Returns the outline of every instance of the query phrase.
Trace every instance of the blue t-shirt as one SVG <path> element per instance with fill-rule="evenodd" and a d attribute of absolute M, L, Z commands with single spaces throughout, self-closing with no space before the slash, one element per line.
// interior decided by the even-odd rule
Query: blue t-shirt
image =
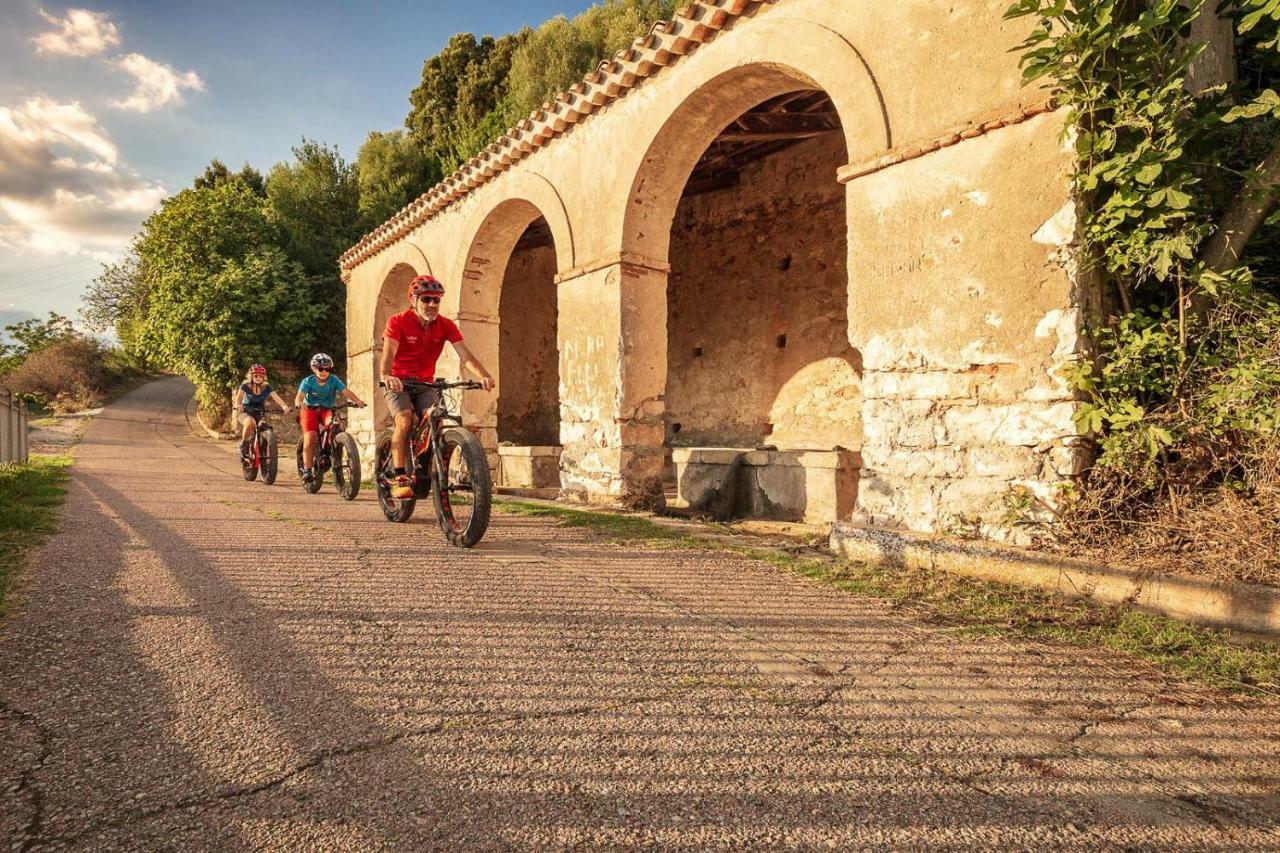
<path fill-rule="evenodd" d="M 267 401 L 273 390 L 271 384 L 264 384 L 260 393 L 254 393 L 250 384 L 246 382 L 239 387 L 242 393 L 242 407 L 250 410 L 263 411 Z"/>
<path fill-rule="evenodd" d="M 322 385 L 316 376 L 313 374 L 306 377 L 299 386 L 299 392 L 303 394 L 305 404 L 310 407 L 335 408 L 337 401 L 337 395 L 345 389 L 345 384 L 335 375 L 331 374 L 328 380 Z"/>

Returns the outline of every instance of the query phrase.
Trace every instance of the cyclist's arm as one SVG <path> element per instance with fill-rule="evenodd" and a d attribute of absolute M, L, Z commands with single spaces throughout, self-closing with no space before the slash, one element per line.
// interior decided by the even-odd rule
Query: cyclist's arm
<path fill-rule="evenodd" d="M 368 405 L 360 398 L 348 387 L 341 392 L 339 396 L 344 399 L 352 402 L 359 407 L 363 407 Z"/>
<path fill-rule="evenodd" d="M 285 414 L 287 414 L 291 411 L 289 406 L 285 402 L 274 390 L 269 397 L 282 409 Z"/>
<path fill-rule="evenodd" d="M 383 340 L 383 348 L 380 361 L 379 370 L 381 379 L 384 380 L 390 377 L 395 356 L 398 350 L 399 342 L 397 339 L 384 335 Z"/>
<path fill-rule="evenodd" d="M 384 333 L 383 340 L 383 348 L 379 368 L 380 379 L 393 391 L 400 391 L 402 387 L 399 382 L 392 374 L 394 359 L 399 347 L 399 340 Z"/>
<path fill-rule="evenodd" d="M 302 408 L 305 402 L 305 398 L 303 393 L 300 389 L 295 396 L 294 407 L 300 409 Z"/>
<path fill-rule="evenodd" d="M 233 394 L 233 411 L 238 411 L 242 409 L 244 393 L 242 387 L 237 387 Z"/>
<path fill-rule="evenodd" d="M 457 341 L 452 344 L 463 366 L 477 376 L 487 390 L 491 390 L 496 386 L 496 382 L 488 371 L 474 355 L 463 341 Z"/>

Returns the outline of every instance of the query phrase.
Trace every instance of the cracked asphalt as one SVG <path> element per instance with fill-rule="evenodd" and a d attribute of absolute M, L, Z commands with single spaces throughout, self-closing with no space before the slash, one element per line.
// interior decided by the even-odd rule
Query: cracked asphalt
<path fill-rule="evenodd" d="M 1181 685 L 1122 655 L 989 638 L 968 638 L 900 616 L 882 601 L 852 597 L 737 555 L 624 547 L 545 520 L 498 516 L 480 549 L 450 550 L 426 514 L 401 527 L 384 522 L 371 493 L 344 504 L 331 489 L 306 496 L 285 465 L 274 488 L 242 481 L 232 447 L 192 435 L 185 415 L 191 387 L 177 379 L 153 383 L 120 400 L 94 420 L 80 446 L 59 533 L 34 555 L 0 630 L 0 839 L 9 849 L 394 849 L 650 847 L 1280 849 L 1280 703 L 1235 698 Z"/>

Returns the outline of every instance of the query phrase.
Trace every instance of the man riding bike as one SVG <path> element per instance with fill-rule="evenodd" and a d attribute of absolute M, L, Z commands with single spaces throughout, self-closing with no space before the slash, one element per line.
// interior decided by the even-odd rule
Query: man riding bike
<path fill-rule="evenodd" d="M 300 413 L 300 424 L 303 434 L 303 464 L 298 473 L 305 482 L 312 478 L 315 452 L 320 428 L 329 422 L 340 399 L 349 399 L 356 407 L 365 407 L 365 403 L 336 376 L 332 374 L 335 362 L 326 353 L 316 353 L 309 363 L 314 374 L 305 378 L 299 386 L 295 401 Z"/>
<path fill-rule="evenodd" d="M 406 392 L 403 380 L 434 381 L 436 364 L 446 341 L 452 344 L 463 366 L 476 375 L 486 391 L 497 385 L 491 375 L 468 348 L 458 327 L 452 320 L 439 315 L 440 304 L 445 292 L 444 286 L 431 275 L 415 278 L 409 288 L 410 310 L 391 316 L 384 331 L 380 371 L 388 407 L 394 418 L 392 453 L 395 481 L 390 493 L 398 500 L 414 497 L 413 484 L 406 471 L 410 436 L 417 416 L 432 404 L 431 391 Z"/>
<path fill-rule="evenodd" d="M 253 364 L 246 375 L 246 379 L 234 393 L 233 410 L 241 414 L 242 422 L 242 437 L 240 448 L 242 464 L 248 462 L 251 442 L 258 423 L 265 411 L 265 407 L 268 400 L 275 402 L 286 415 L 292 410 L 267 382 L 267 370 L 262 364 Z"/>

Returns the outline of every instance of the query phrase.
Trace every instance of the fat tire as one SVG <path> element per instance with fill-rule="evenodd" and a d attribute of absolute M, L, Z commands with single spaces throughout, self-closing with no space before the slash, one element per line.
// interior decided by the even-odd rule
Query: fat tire
<path fill-rule="evenodd" d="M 335 436 L 332 452 L 333 456 L 333 464 L 332 468 L 339 495 L 343 500 L 354 501 L 361 490 L 361 463 L 358 445 L 354 437 L 345 431 Z M 343 472 L 343 463 L 344 459 L 349 468 L 350 477 L 346 477 Z"/>
<path fill-rule="evenodd" d="M 492 498 L 492 483 L 486 454 L 478 438 L 465 428 L 451 427 L 441 433 L 441 458 L 447 462 L 439 475 L 447 480 L 450 461 L 454 452 L 461 453 L 470 473 L 472 488 L 472 515 L 466 527 L 460 530 L 455 527 L 451 510 L 445 507 L 438 489 L 432 491 L 441 529 L 450 545 L 460 548 L 470 548 L 477 544 L 486 532 L 490 521 Z"/>
<path fill-rule="evenodd" d="M 260 443 L 261 475 L 261 481 L 268 486 L 274 484 L 278 473 L 278 452 L 277 439 L 272 429 L 266 429 L 264 437 Z M 261 450 L 265 445 L 265 453 Z"/>
<path fill-rule="evenodd" d="M 406 523 L 413 515 L 417 502 L 416 498 L 397 500 L 390 497 L 389 488 L 381 482 L 390 466 L 392 436 L 392 430 L 385 430 L 378 438 L 375 456 L 375 488 L 380 506 L 387 520 L 394 523 Z"/>

